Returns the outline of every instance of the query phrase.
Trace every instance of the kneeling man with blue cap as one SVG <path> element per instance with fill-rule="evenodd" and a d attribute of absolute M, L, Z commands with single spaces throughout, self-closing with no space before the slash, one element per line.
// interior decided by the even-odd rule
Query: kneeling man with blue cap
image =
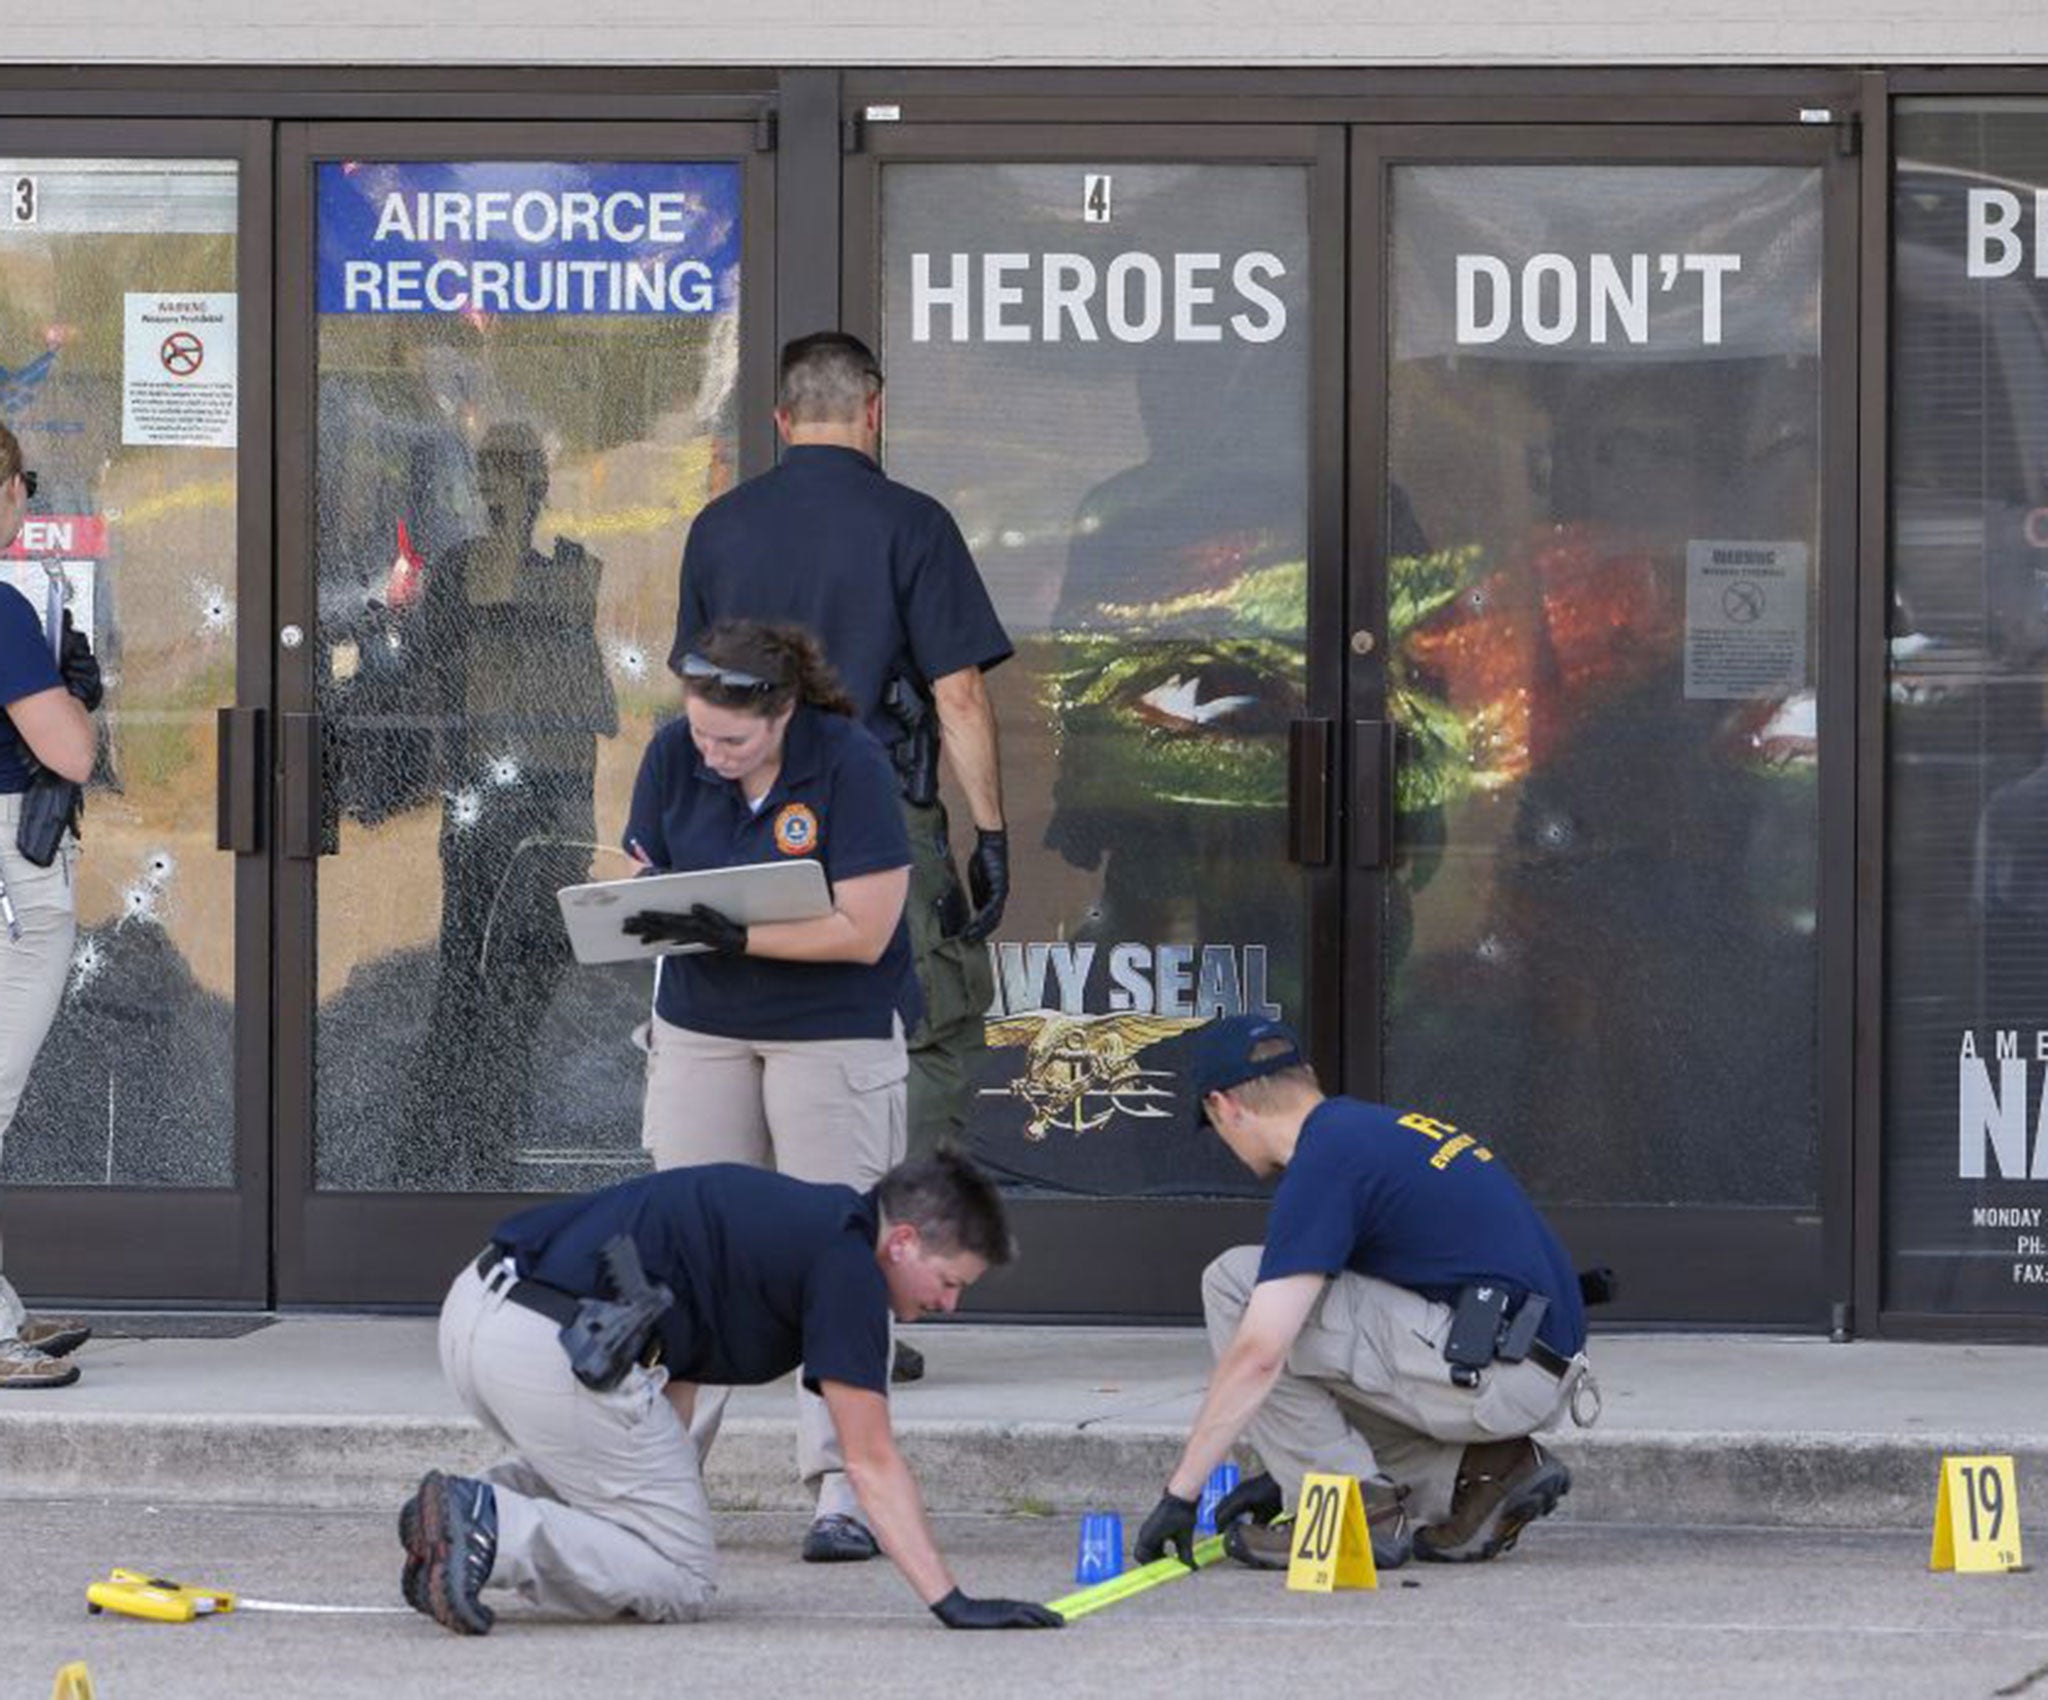
<path fill-rule="evenodd" d="M 1511 1548 L 1527 1524 L 1551 1512 L 1571 1485 L 1567 1469 L 1529 1437 L 1571 1414 L 1585 1424 L 1597 1413 L 1578 1278 L 1559 1242 L 1498 1156 L 1475 1136 L 1428 1114 L 1324 1095 L 1292 1029 L 1277 1020 L 1238 1016 L 1214 1022 L 1197 1033 L 1191 1074 L 1199 1115 L 1254 1174 L 1279 1177 L 1264 1246 L 1236 1247 L 1204 1273 L 1204 1309 L 1217 1364 L 1183 1455 L 1135 1545 L 1141 1563 L 1172 1549 L 1192 1564 L 1197 1497 L 1208 1476 L 1247 1431 L 1270 1473 L 1245 1482 L 1217 1507 L 1230 1556 L 1257 1568 L 1286 1568 L 1292 1531 L 1281 1518 L 1309 1473 L 1349 1474 L 1360 1481 L 1376 1565 L 1487 1560 Z"/>

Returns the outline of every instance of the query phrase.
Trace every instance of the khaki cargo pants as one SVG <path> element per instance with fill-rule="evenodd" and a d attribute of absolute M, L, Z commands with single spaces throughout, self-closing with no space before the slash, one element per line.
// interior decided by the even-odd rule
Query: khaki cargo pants
<path fill-rule="evenodd" d="M 1453 1315 L 1450 1307 L 1382 1281 L 1345 1271 L 1329 1282 L 1292 1347 L 1283 1371 L 1250 1425 L 1250 1438 L 1290 1506 L 1297 1504 L 1303 1476 L 1314 1471 L 1366 1478 L 1382 1473 L 1409 1490 L 1408 1516 L 1420 1527 L 1448 1516 L 1459 1464 L 1466 1445 L 1524 1436 L 1555 1426 L 1569 1411 L 1573 1386 L 1588 1372 L 1583 1352 L 1562 1379 L 1531 1361 L 1494 1364 L 1471 1390 L 1453 1384 L 1441 1350 Z M 1225 1253 L 1206 1268 L 1202 1285 L 1205 1316 L 1213 1350 L 1219 1359 L 1234 1334 L 1255 1288 L 1262 1247 L 1245 1245 Z"/>
<path fill-rule="evenodd" d="M 59 1009 L 70 968 L 75 938 L 75 872 L 79 846 L 68 834 L 49 869 L 38 868 L 17 853 L 16 843 L 21 797 L 18 793 L 0 794 L 0 873 L 23 934 L 17 942 L 0 923 L 0 1155 L 39 1051 Z M 12 1285 L 0 1273 L 0 1344 L 16 1338 L 25 1322 L 24 1308 Z"/>
<path fill-rule="evenodd" d="M 514 1272 L 508 1258 L 485 1276 L 467 1264 L 446 1295 L 439 1326 L 440 1356 L 449 1384 L 468 1411 L 514 1453 L 482 1474 L 497 1492 L 498 1546 L 490 1586 L 508 1588 L 550 1612 L 593 1618 L 632 1615 L 651 1622 L 696 1619 L 715 1593 L 713 1527 L 697 1448 L 663 1393 L 666 1371 L 638 1366 L 612 1392 L 595 1392 L 576 1381 L 552 1321 L 507 1299 Z"/>
<path fill-rule="evenodd" d="M 973 1075 L 986 1046 L 985 1015 L 995 995 L 988 948 L 945 933 L 948 917 L 963 925 L 968 914 L 967 898 L 951 854 L 946 811 L 942 803 L 920 806 L 903 804 L 913 860 L 906 913 L 915 968 L 924 997 L 926 1013 L 908 1039 L 910 1067 L 908 1100 L 909 1154 L 927 1156 L 942 1139 L 964 1137 L 972 1107 Z"/>

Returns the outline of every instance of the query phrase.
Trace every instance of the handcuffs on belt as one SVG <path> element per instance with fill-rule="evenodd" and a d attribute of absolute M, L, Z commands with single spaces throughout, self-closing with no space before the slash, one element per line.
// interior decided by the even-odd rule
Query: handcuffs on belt
<path fill-rule="evenodd" d="M 1514 1296 L 1512 1290 L 1498 1283 L 1471 1283 L 1459 1291 L 1442 1349 L 1454 1385 L 1471 1390 L 1479 1385 L 1482 1371 L 1495 1362 L 1514 1364 L 1531 1358 L 1569 1385 L 1569 1406 L 1574 1425 L 1588 1428 L 1598 1420 L 1602 1406 L 1600 1390 L 1582 1354 L 1567 1359 L 1538 1340 L 1536 1335 L 1551 1303 L 1546 1295 L 1530 1292 L 1510 1311 Z"/>

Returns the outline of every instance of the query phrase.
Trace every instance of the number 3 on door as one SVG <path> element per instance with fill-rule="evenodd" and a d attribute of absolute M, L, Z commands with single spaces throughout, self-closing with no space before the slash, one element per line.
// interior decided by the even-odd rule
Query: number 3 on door
<path fill-rule="evenodd" d="M 2011 1456 L 1952 1456 L 1943 1458 L 1929 1566 L 1932 1571 L 2005 1572 L 2021 1568 L 2022 1552 L 2016 1487 Z"/>

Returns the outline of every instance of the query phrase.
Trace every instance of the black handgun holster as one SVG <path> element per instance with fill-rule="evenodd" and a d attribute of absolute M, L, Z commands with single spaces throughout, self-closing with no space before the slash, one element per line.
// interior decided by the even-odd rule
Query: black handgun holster
<path fill-rule="evenodd" d="M 15 847 L 23 857 L 38 868 L 48 868 L 55 859 L 66 830 L 76 830 L 82 802 L 82 787 L 46 769 L 37 770 L 21 800 Z"/>

